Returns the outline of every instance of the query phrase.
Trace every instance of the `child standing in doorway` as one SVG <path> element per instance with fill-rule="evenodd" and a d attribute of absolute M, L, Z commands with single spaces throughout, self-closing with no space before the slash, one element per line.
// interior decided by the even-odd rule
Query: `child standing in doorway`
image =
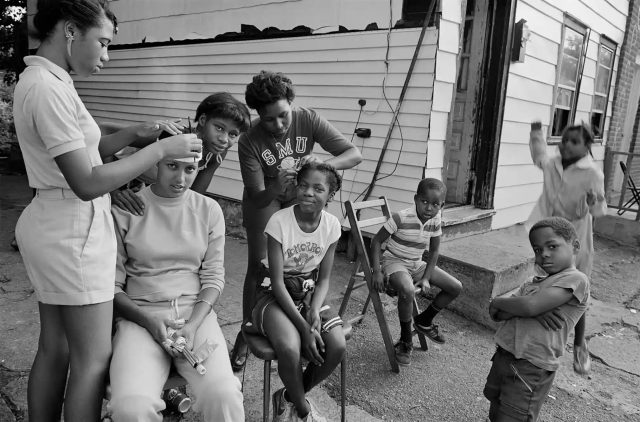
<path fill-rule="evenodd" d="M 439 179 L 425 178 L 419 184 L 414 199 L 415 205 L 392 215 L 374 237 L 371 243 L 371 253 L 374 287 L 380 292 L 385 291 L 384 276 L 388 277 L 388 287 L 398 293 L 398 311 L 401 329 L 400 339 L 395 347 L 397 363 L 401 365 L 409 365 L 413 348 L 412 341 L 412 321 L 416 330 L 440 345 L 446 341 L 433 320 L 436 315 L 456 298 L 463 289 L 460 281 L 436 266 L 439 255 L 442 208 L 447 189 Z M 413 304 L 416 286 L 426 293 L 432 284 L 442 289 L 426 310 L 413 319 Z M 389 239 L 386 249 L 382 254 L 382 244 Z M 428 250 L 428 260 L 424 262 L 423 255 Z"/>
<path fill-rule="evenodd" d="M 297 204 L 275 212 L 266 225 L 267 253 L 261 273 L 262 285 L 258 288 L 256 304 L 252 312 L 252 323 L 259 332 L 268 338 L 276 353 L 279 362 L 278 369 L 284 387 L 273 394 L 274 421 L 325 421 L 315 406 L 304 396 L 315 386 L 327 377 L 342 360 L 346 347 L 341 320 L 337 313 L 323 305 L 328 290 L 336 245 L 341 233 L 341 226 L 337 218 L 325 211 L 325 207 L 340 187 L 341 178 L 333 167 L 324 163 L 308 162 L 298 171 L 296 188 Z M 310 361 L 303 373 L 301 368 L 301 354 Z"/>
<path fill-rule="evenodd" d="M 580 247 L 575 228 L 568 220 L 560 217 L 551 217 L 535 223 L 529 232 L 529 239 L 534 252 L 536 264 L 546 271 L 544 276 L 536 276 L 521 286 L 518 292 L 510 297 L 499 297 L 492 300 L 489 306 L 490 316 L 496 321 L 506 321 L 495 334 L 497 349 L 492 359 L 492 365 L 484 390 L 485 397 L 490 401 L 489 421 L 520 420 L 535 422 L 551 387 L 570 331 L 585 312 L 589 296 L 589 279 L 575 268 L 575 256 Z M 537 318 L 554 310 L 561 316 L 558 329 L 548 330 L 539 323 Z"/>
<path fill-rule="evenodd" d="M 542 170 L 544 179 L 543 191 L 528 221 L 528 226 L 545 217 L 558 216 L 566 218 L 574 225 L 580 244 L 576 259 L 576 268 L 585 274 L 590 278 L 593 264 L 594 249 L 593 242 L 593 218 L 607 214 L 607 206 L 604 194 L 604 174 L 593 160 L 590 153 L 594 138 L 590 128 L 584 124 L 568 126 L 563 132 L 558 155 L 548 156 L 540 122 L 535 120 L 531 125 L 530 142 L 531 154 L 534 164 Z M 591 362 L 585 336 L 586 312 L 575 326 L 574 347 L 574 371 L 585 376 L 590 370 Z"/>

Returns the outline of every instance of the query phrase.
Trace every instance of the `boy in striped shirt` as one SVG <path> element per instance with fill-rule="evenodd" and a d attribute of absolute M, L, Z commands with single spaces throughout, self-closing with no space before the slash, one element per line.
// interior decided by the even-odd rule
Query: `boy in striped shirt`
<path fill-rule="evenodd" d="M 394 213 L 373 238 L 371 245 L 371 257 L 373 269 L 373 285 L 380 292 L 386 291 L 397 292 L 398 298 L 398 311 L 401 330 L 400 339 L 395 346 L 397 363 L 401 365 L 409 365 L 412 351 L 412 320 L 416 330 L 435 342 L 442 344 L 446 341 L 433 322 L 435 316 L 460 294 L 462 287 L 460 281 L 436 266 L 439 254 L 440 237 L 442 233 L 441 222 L 441 211 L 446 194 L 446 188 L 441 181 L 433 178 L 425 178 L 419 184 L 414 198 L 415 206 Z M 441 290 L 426 310 L 412 319 L 415 287 L 420 287 L 423 293 L 427 292 L 432 283 Z M 382 253 L 382 245 L 387 239 L 386 250 Z M 427 250 L 428 256 L 425 263 L 422 257 Z M 385 275 L 388 281 L 385 286 Z"/>

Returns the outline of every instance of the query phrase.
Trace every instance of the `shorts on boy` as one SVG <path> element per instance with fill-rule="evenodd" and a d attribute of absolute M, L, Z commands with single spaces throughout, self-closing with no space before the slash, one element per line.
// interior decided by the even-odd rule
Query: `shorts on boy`
<path fill-rule="evenodd" d="M 394 255 L 385 253 L 382 258 L 381 267 L 383 273 L 387 278 L 398 272 L 403 272 L 408 274 L 412 279 L 414 283 L 420 281 L 424 276 L 427 265 L 424 259 L 416 260 L 410 260 L 397 257 Z M 385 288 L 386 293 L 391 296 L 397 296 L 397 292 L 387 281 Z"/>
<path fill-rule="evenodd" d="M 410 260 L 399 258 L 390 254 L 383 254 L 381 265 L 383 273 L 388 277 L 397 272 L 404 272 L 409 274 L 415 282 L 419 281 L 423 276 L 427 265 L 425 261 L 421 259 L 419 260 Z"/>
<path fill-rule="evenodd" d="M 585 275 L 573 267 L 569 267 L 555 274 L 546 276 L 536 276 L 524 283 L 514 295 L 519 296 L 534 295 L 547 288 L 562 288 L 572 291 L 572 299 L 557 308 L 564 317 L 558 330 L 547 330 L 534 318 L 516 317 L 504 321 L 496 333 L 495 338 L 498 348 L 492 359 L 493 362 L 483 394 L 491 401 L 490 420 L 536 421 L 560 363 L 569 334 L 586 309 L 589 296 L 589 281 Z"/>
<path fill-rule="evenodd" d="M 493 363 L 484 389 L 484 395 L 491 403 L 489 417 L 491 421 L 498 420 L 521 421 L 525 422 L 537 420 L 541 408 L 551 388 L 555 375 L 555 371 L 550 371 L 537 367 L 525 359 L 518 359 L 510 352 L 499 346 L 492 359 Z"/>

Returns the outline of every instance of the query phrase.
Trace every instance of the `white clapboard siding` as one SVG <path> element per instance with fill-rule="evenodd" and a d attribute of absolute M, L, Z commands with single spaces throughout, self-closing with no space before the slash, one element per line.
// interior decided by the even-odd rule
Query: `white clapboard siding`
<path fill-rule="evenodd" d="M 559 2 L 548 0 L 522 0 L 517 3 L 516 20 L 525 19 L 531 34 L 526 46 L 526 55 L 524 63 L 511 63 L 506 95 L 505 110 L 503 120 L 494 203 L 496 214 L 493 219 L 492 228 L 504 227 L 526 220 L 542 189 L 542 173 L 532 164 L 528 145 L 530 121 L 537 119 L 541 120 L 546 131 L 550 121 L 563 21 L 565 12 L 581 21 L 591 29 L 577 106 L 575 122 L 588 121 L 592 103 L 597 64 L 597 57 L 601 34 L 606 35 L 618 44 L 605 123 L 605 134 L 604 143 L 606 143 L 613 98 L 613 88 L 615 84 L 617 63 L 624 34 L 629 4 L 628 0 L 570 0 Z M 593 147 L 594 158 L 601 167 L 604 154 L 604 145 L 598 144 Z M 556 154 L 556 146 L 548 146 L 548 153 Z"/>
<path fill-rule="evenodd" d="M 138 42 L 144 37 L 156 40 L 168 40 L 170 36 L 177 40 L 190 37 L 189 33 L 194 32 L 205 38 L 210 38 L 229 31 L 239 31 L 241 24 L 255 25 L 259 30 L 270 26 L 288 30 L 298 25 L 305 25 L 314 29 L 342 25 L 350 29 L 363 29 L 370 23 L 375 22 L 380 27 L 387 27 L 391 13 L 395 22 L 401 15 L 402 1 L 396 0 L 320 0 L 187 0 L 119 0 L 110 2 L 110 6 L 119 19 L 120 34 L 115 40 L 120 43 Z"/>
<path fill-rule="evenodd" d="M 77 90 L 90 111 L 98 121 L 140 122 L 161 118 L 192 118 L 199 102 L 209 93 L 226 90 L 243 100 L 245 85 L 262 69 L 282 71 L 292 78 L 296 89 L 295 105 L 312 107 L 336 126 L 348 139 L 352 138 L 359 112 L 358 98 L 367 101 L 357 126 L 372 129 L 372 137 L 364 140 L 354 136 L 353 141 L 362 151 L 364 161 L 355 169 L 344 172 L 344 198 L 355 198 L 366 190 L 372 178 L 418 39 L 420 28 L 392 30 L 390 39 L 388 72 L 385 76 L 384 60 L 387 48 L 387 31 L 374 31 L 291 38 L 114 50 L 110 52 L 110 61 L 101 73 L 87 79 L 76 79 Z M 436 29 L 431 28 L 427 31 L 398 119 L 399 123 L 393 130 L 372 196 L 386 195 L 392 203 L 402 207 L 411 203 L 414 190 L 427 164 L 427 144 L 432 103 L 438 34 Z M 241 199 L 243 187 L 238 163 L 237 146 L 233 146 L 209 187 L 209 193 L 237 200 Z M 432 163 L 442 168 L 443 142 L 434 142 Z M 386 99 L 382 87 L 384 79 Z"/>

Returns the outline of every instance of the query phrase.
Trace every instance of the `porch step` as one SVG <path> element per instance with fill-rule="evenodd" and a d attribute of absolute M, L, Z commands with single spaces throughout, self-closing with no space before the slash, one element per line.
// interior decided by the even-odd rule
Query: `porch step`
<path fill-rule="evenodd" d="M 445 208 L 442 213 L 443 227 L 443 233 L 442 240 L 446 241 L 487 232 L 491 230 L 492 217 L 495 213 L 495 210 L 480 209 L 470 205 L 450 208 Z"/>
<path fill-rule="evenodd" d="M 491 220 L 496 211 L 492 210 L 485 210 L 469 205 L 443 209 L 442 228 L 443 233 L 442 238 L 442 242 L 448 242 L 452 240 L 488 232 L 491 230 Z M 370 241 L 382 226 L 382 224 L 365 227 L 361 231 L 368 247 Z M 355 259 L 355 247 L 349 233 L 348 238 L 347 253 L 350 260 Z M 350 231 L 349 222 L 345 220 L 342 227 L 344 231 Z"/>
<path fill-rule="evenodd" d="M 488 306 L 490 298 L 506 293 L 518 287 L 533 273 L 533 253 L 529 244 L 527 234 L 523 224 L 510 227 L 451 240 L 442 245 L 438 265 L 442 269 L 458 278 L 463 284 L 463 293 L 448 307 L 471 320 L 476 321 L 490 328 L 496 328 L 497 324 L 490 319 L 488 311 Z"/>

